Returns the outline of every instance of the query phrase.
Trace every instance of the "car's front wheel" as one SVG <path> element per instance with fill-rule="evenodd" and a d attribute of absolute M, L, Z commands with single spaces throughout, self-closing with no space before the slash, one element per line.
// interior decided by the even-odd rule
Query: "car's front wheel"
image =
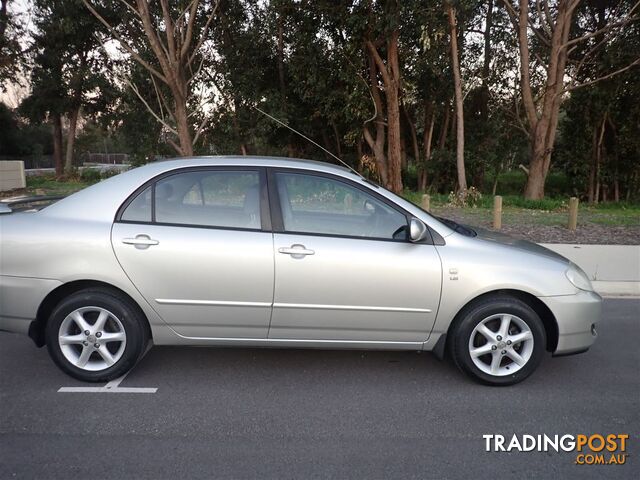
<path fill-rule="evenodd" d="M 492 385 L 512 385 L 525 379 L 538 367 L 544 354 L 546 343 L 544 326 L 538 315 L 530 306 L 518 299 L 510 297 L 497 297 L 486 299 L 474 305 L 464 312 L 453 333 L 452 344 L 452 355 L 457 366 L 477 381 Z"/>
<path fill-rule="evenodd" d="M 60 302 L 51 315 L 47 324 L 46 333 L 48 350 L 55 363 L 64 371 L 71 376 L 84 381 L 95 382 L 109 381 L 126 373 L 135 363 L 143 352 L 148 340 L 148 336 L 144 321 L 137 309 L 115 292 L 99 289 L 87 289 L 73 294 Z"/>

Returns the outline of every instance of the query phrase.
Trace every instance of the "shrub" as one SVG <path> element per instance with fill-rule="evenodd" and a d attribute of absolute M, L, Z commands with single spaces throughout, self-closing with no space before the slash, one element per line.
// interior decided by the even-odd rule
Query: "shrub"
<path fill-rule="evenodd" d="M 482 195 L 478 189 L 472 186 L 466 190 L 462 190 L 456 193 L 450 191 L 449 198 L 449 205 L 459 207 L 464 207 L 468 206 L 477 207 L 481 203 L 482 199 Z"/>
<path fill-rule="evenodd" d="M 81 180 L 87 183 L 97 183 L 102 179 L 100 170 L 90 168 L 86 168 L 81 171 L 80 178 Z"/>

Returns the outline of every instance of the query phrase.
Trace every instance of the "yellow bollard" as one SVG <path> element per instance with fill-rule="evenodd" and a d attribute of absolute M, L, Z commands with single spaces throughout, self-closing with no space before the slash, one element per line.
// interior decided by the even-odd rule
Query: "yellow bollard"
<path fill-rule="evenodd" d="M 425 211 L 430 212 L 430 195 L 426 194 L 424 194 L 423 196 L 422 194 L 421 206 Z"/>
<path fill-rule="evenodd" d="M 493 220 L 493 228 L 500 231 L 502 224 L 502 196 L 496 196 L 494 197 Z"/>
<path fill-rule="evenodd" d="M 577 220 L 579 200 L 575 197 L 571 197 L 569 201 L 569 213 L 568 230 L 575 231 L 577 227 Z"/>

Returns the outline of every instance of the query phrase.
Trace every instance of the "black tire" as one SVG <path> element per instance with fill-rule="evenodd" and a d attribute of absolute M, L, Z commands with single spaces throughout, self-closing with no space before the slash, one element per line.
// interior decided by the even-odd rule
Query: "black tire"
<path fill-rule="evenodd" d="M 123 375 L 133 367 L 146 348 L 149 338 L 146 320 L 135 306 L 115 291 L 104 289 L 91 288 L 79 291 L 62 300 L 52 312 L 48 320 L 45 333 L 49 354 L 58 367 L 69 375 L 77 379 L 88 382 L 106 382 L 119 377 Z M 67 359 L 63 353 L 59 343 L 59 333 L 62 323 L 69 314 L 80 308 L 89 306 L 102 308 L 109 311 L 120 321 L 126 335 L 124 350 L 120 358 L 112 365 L 102 370 L 92 371 L 83 369 L 76 366 Z"/>
<path fill-rule="evenodd" d="M 546 335 L 543 323 L 534 310 L 521 300 L 508 296 L 490 297 L 473 304 L 462 312 L 452 332 L 450 348 L 451 355 L 457 367 L 476 381 L 487 385 L 498 386 L 512 385 L 522 381 L 534 372 L 542 360 L 546 347 Z M 470 337 L 476 327 L 485 319 L 498 314 L 510 314 L 516 316 L 526 323 L 533 336 L 533 350 L 529 359 L 521 368 L 514 373 L 500 376 L 487 373 L 479 368 L 472 359 L 469 349 Z"/>

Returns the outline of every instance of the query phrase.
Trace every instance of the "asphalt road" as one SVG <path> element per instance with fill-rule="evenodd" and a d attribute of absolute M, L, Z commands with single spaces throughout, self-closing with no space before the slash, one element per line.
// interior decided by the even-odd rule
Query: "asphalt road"
<path fill-rule="evenodd" d="M 158 387 L 156 394 L 57 393 L 61 386 L 83 386 L 58 371 L 43 349 L 36 349 L 27 338 L 0 332 L 0 478 L 323 478 L 640 478 L 640 300 L 607 300 L 598 342 L 588 353 L 572 357 L 546 358 L 538 371 L 521 385 L 505 388 L 484 387 L 467 380 L 451 365 L 426 354 L 410 352 L 377 352 L 182 348 L 154 347 L 122 384 L 126 387 Z M 629 433 L 626 465 L 575 465 L 576 453 L 485 452 L 483 434 L 502 434 L 510 438 L 512 434 Z"/>

